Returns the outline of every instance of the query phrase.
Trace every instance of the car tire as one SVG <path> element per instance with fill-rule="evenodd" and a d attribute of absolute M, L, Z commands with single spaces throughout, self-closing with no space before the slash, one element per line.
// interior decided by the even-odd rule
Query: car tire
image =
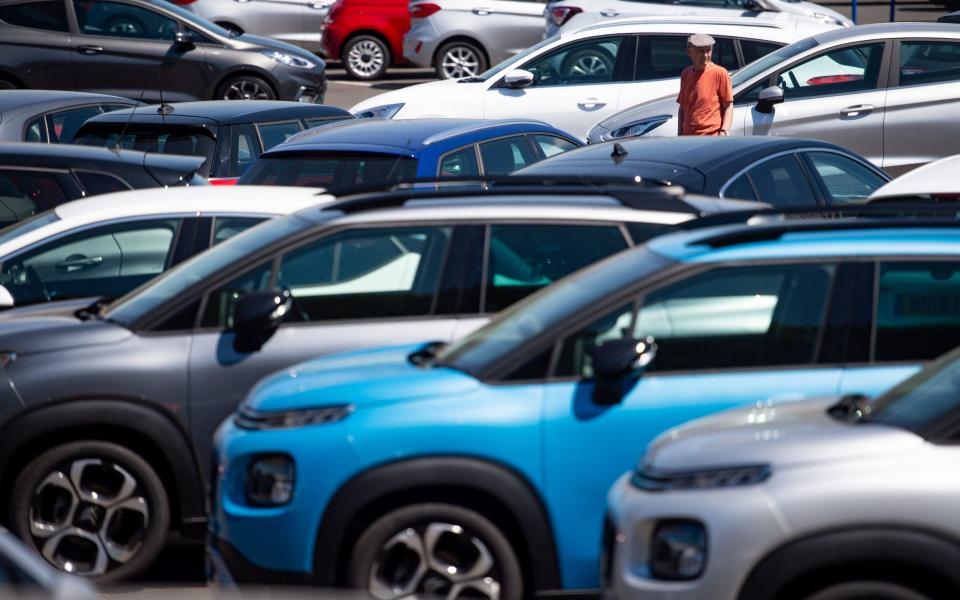
<path fill-rule="evenodd" d="M 369 35 L 360 35 L 350 39 L 345 45 L 341 54 L 342 63 L 348 75 L 353 78 L 361 80 L 374 80 L 382 78 L 391 63 L 391 53 L 389 47 L 379 38 Z"/>
<path fill-rule="evenodd" d="M 487 61 L 484 53 L 477 45 L 466 41 L 453 41 L 442 46 L 436 55 L 435 68 L 438 79 L 456 79 L 478 75 L 487 70 Z"/>
<path fill-rule="evenodd" d="M 807 596 L 806 600 L 930 600 L 929 596 L 897 583 L 880 581 L 867 580 L 837 583 Z"/>
<path fill-rule="evenodd" d="M 523 594 L 523 582 L 519 563 L 513 548 L 500 529 L 480 513 L 456 505 L 441 503 L 422 503 L 399 508 L 384 515 L 367 527 L 354 545 L 348 572 L 349 584 L 375 597 L 383 598 L 388 588 L 394 592 L 400 589 L 416 595 L 458 597 L 460 591 L 496 598 L 520 598 Z"/>
<path fill-rule="evenodd" d="M 219 85 L 213 99 L 234 100 L 276 100 L 276 95 L 271 86 L 267 81 L 254 75 L 245 75 L 233 76 Z"/>
<path fill-rule="evenodd" d="M 16 478 L 10 506 L 10 522 L 12 531 L 56 567 L 66 572 L 65 564 L 71 563 L 73 574 L 88 576 L 98 584 L 108 584 L 129 578 L 141 572 L 153 562 L 164 545 L 170 526 L 170 510 L 167 493 L 156 472 L 143 458 L 126 448 L 110 442 L 87 440 L 56 446 L 31 460 Z"/>
<path fill-rule="evenodd" d="M 565 78 L 573 77 L 581 77 L 604 74 L 612 74 L 614 67 L 614 57 L 608 52 L 600 48 L 583 48 L 573 51 L 564 58 L 561 67 L 561 76 Z"/>

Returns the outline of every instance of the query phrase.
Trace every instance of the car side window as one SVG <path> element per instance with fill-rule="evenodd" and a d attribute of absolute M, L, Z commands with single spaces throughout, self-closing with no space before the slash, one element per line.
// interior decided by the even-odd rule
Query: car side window
<path fill-rule="evenodd" d="M 247 169 L 260 155 L 259 143 L 252 124 L 238 124 L 231 127 L 229 152 L 223 154 L 221 160 L 227 159 L 229 164 L 223 177 L 240 177 Z"/>
<path fill-rule="evenodd" d="M 960 80 L 960 43 L 941 41 L 902 41 L 900 45 L 899 86 L 906 86 Z"/>
<path fill-rule="evenodd" d="M 48 123 L 48 129 L 51 143 L 70 143 L 76 133 L 86 120 L 101 114 L 99 106 L 88 106 L 51 113 L 47 115 Z"/>
<path fill-rule="evenodd" d="M 482 163 L 483 174 L 494 175 L 508 174 L 527 165 L 537 161 L 532 149 L 525 136 L 519 135 L 478 144 Z"/>
<path fill-rule="evenodd" d="M 652 370 L 660 371 L 752 367 L 813 363 L 836 266 L 829 264 L 797 264 L 789 265 L 726 267 L 699 274 L 649 294 L 644 300 L 634 327 L 633 337 L 655 336 L 659 348 Z"/>
<path fill-rule="evenodd" d="M 44 116 L 40 116 L 33 119 L 27 123 L 24 133 L 24 142 L 47 143 L 48 141 L 47 131 Z"/>
<path fill-rule="evenodd" d="M 744 62 L 745 65 L 750 63 L 782 47 L 784 44 L 752 40 L 741 39 L 740 44 Z"/>
<path fill-rule="evenodd" d="M 643 81 L 679 77 L 684 69 L 691 64 L 686 54 L 686 36 L 679 35 L 649 36 L 644 35 L 638 38 L 636 80 Z M 711 61 L 729 70 L 734 70 L 739 67 L 734 44 L 731 38 L 717 37 Z"/>
<path fill-rule="evenodd" d="M 0 197 L 7 208 L 22 214 L 19 218 L 57 206 L 71 199 L 64 190 L 55 173 L 50 172 L 7 169 L 0 169 Z M 0 220 L 6 220 L 1 215 Z"/>
<path fill-rule="evenodd" d="M 743 174 L 736 179 L 727 186 L 722 195 L 725 198 L 757 201 L 757 197 L 747 175 Z"/>
<path fill-rule="evenodd" d="M 73 172 L 84 189 L 87 196 L 90 196 L 132 189 L 129 185 L 122 180 L 112 175 L 80 170 L 74 170 Z"/>
<path fill-rule="evenodd" d="M 453 177 L 479 175 L 480 171 L 476 153 L 476 148 L 473 144 L 469 146 L 453 151 L 445 155 L 441 158 L 438 170 L 439 177 Z"/>
<path fill-rule="evenodd" d="M 226 283 L 208 294 L 199 327 L 214 327 L 230 329 L 233 327 L 233 312 L 237 301 L 246 294 L 253 292 L 266 290 L 270 282 L 273 269 L 273 262 L 268 262 L 258 266 Z"/>
<path fill-rule="evenodd" d="M 214 246 L 264 221 L 266 218 L 256 217 L 215 217 L 213 225 L 210 246 Z"/>
<path fill-rule="evenodd" d="M 828 195 L 831 204 L 856 204 L 865 202 L 869 195 L 887 182 L 882 177 L 865 166 L 845 156 L 830 152 L 816 152 L 812 151 L 805 154 L 823 183 Z"/>
<path fill-rule="evenodd" d="M 592 379 L 594 375 L 591 352 L 597 347 L 605 342 L 623 338 L 631 334 L 634 312 L 634 306 L 631 302 L 619 307 L 591 323 L 581 330 L 565 339 L 562 343 L 559 357 L 554 372 L 555 377 L 578 377 L 584 379 Z"/>
<path fill-rule="evenodd" d="M 880 42 L 840 48 L 812 57 L 779 73 L 777 82 L 784 91 L 785 100 L 806 98 L 872 90 L 877 88 L 884 43 Z"/>
<path fill-rule="evenodd" d="M 620 49 L 624 44 L 625 38 L 621 36 L 598 38 L 571 43 L 521 66 L 535 75 L 531 88 L 542 87 L 612 83 L 620 80 L 615 72 L 615 67 Z"/>
<path fill-rule="evenodd" d="M 758 196 L 757 200 L 769 203 L 777 207 L 796 207 L 813 206 L 817 204 L 816 195 L 796 155 L 792 154 L 786 154 L 763 162 L 749 170 L 748 174 Z"/>
<path fill-rule="evenodd" d="M 73 0 L 79 28 L 82 34 L 127 38 L 172 41 L 179 30 L 179 26 L 177 21 L 152 11 L 130 4 L 97 0 Z"/>
<path fill-rule="evenodd" d="M 880 264 L 877 305 L 874 359 L 878 361 L 923 361 L 932 359 L 955 347 L 960 335 L 960 262 L 888 262 Z"/>
<path fill-rule="evenodd" d="M 264 150 L 267 150 L 285 141 L 293 135 L 301 131 L 301 124 L 297 121 L 292 121 L 288 122 L 263 124 L 256 124 L 263 144 Z"/>
<path fill-rule="evenodd" d="M 534 134 L 529 137 L 539 149 L 545 158 L 549 158 L 563 152 L 580 147 L 571 141 L 557 136 L 545 134 Z"/>
<path fill-rule="evenodd" d="M 65 32 L 69 31 L 65 6 L 61 0 L 50 1 L 30 2 L 0 6 L 0 20 L 12 25 L 52 31 Z"/>
<path fill-rule="evenodd" d="M 294 308 L 289 315 L 292 320 L 320 321 L 350 319 L 368 319 L 431 314 L 443 260 L 452 231 L 450 227 L 425 227 L 382 228 L 349 231 L 334 235 L 285 255 L 282 259 L 277 279 L 277 287 L 289 289 L 294 299 Z"/>

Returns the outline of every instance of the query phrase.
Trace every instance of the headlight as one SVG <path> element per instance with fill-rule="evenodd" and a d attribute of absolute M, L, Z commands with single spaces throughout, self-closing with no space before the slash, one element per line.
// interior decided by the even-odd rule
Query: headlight
<path fill-rule="evenodd" d="M 355 117 L 360 118 L 385 119 L 392 119 L 404 105 L 404 103 L 394 103 L 396 104 L 391 104 L 379 106 L 364 110 L 354 113 Z"/>
<path fill-rule="evenodd" d="M 330 423 L 342 420 L 354 410 L 354 406 L 349 404 L 344 404 L 335 406 L 287 411 L 267 412 L 254 411 L 245 406 L 241 406 L 234 419 L 235 425 L 243 429 L 260 430 L 283 429 Z"/>
<path fill-rule="evenodd" d="M 701 470 L 678 473 L 661 474 L 643 470 L 637 470 L 631 479 L 631 483 L 636 487 L 648 491 L 658 492 L 662 491 L 708 489 L 758 484 L 764 481 L 770 476 L 771 472 L 769 465 L 754 465 L 747 466 Z"/>
<path fill-rule="evenodd" d="M 671 119 L 671 115 L 661 115 L 633 123 L 610 131 L 601 136 L 602 141 L 641 136 L 650 132 Z"/>
<path fill-rule="evenodd" d="M 311 69 L 317 65 L 313 62 L 301 57 L 292 55 L 277 51 L 268 51 L 263 53 L 264 55 L 283 65 L 296 68 Z"/>
<path fill-rule="evenodd" d="M 295 470 L 293 459 L 287 454 L 266 454 L 254 456 L 247 468 L 244 484 L 244 492 L 246 500 L 251 504 L 259 506 L 277 506 L 289 503 L 293 496 L 295 480 Z"/>
<path fill-rule="evenodd" d="M 668 520 L 659 522 L 653 534 L 650 556 L 650 571 L 653 578 L 667 580 L 688 580 L 697 578 L 701 575 L 706 564 L 707 554 L 707 541 L 705 529 L 699 522 L 688 520 Z"/>

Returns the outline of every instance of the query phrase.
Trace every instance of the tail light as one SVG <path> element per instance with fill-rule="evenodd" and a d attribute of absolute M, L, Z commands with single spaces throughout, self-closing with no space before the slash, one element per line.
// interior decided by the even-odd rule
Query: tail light
<path fill-rule="evenodd" d="M 411 18 L 425 18 L 441 10 L 440 6 L 436 4 L 427 2 L 420 3 L 412 4 L 409 7 L 409 11 Z"/>
<path fill-rule="evenodd" d="M 571 7 L 560 6 L 549 9 L 550 13 L 552 19 L 556 26 L 562 26 L 573 16 L 582 12 L 582 9 L 578 7 Z"/>
<path fill-rule="evenodd" d="M 343 0 L 336 0 L 329 8 L 327 16 L 325 21 L 331 22 L 337 19 L 339 15 L 342 11 L 344 7 L 344 3 Z"/>
<path fill-rule="evenodd" d="M 208 184 L 216 186 L 235 185 L 239 178 L 208 178 Z"/>

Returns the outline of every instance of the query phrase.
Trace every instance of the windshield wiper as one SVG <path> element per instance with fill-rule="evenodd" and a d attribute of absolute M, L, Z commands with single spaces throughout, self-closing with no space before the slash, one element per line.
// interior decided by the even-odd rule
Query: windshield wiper
<path fill-rule="evenodd" d="M 417 366 L 426 368 L 431 366 L 435 363 L 437 358 L 436 353 L 448 345 L 446 342 L 435 341 L 426 344 L 421 347 L 407 356 L 409 362 Z"/>
<path fill-rule="evenodd" d="M 861 394 L 850 394 L 842 397 L 837 403 L 830 407 L 827 411 L 831 416 L 839 420 L 850 422 L 861 422 L 865 421 L 869 411 L 870 398 Z"/>

